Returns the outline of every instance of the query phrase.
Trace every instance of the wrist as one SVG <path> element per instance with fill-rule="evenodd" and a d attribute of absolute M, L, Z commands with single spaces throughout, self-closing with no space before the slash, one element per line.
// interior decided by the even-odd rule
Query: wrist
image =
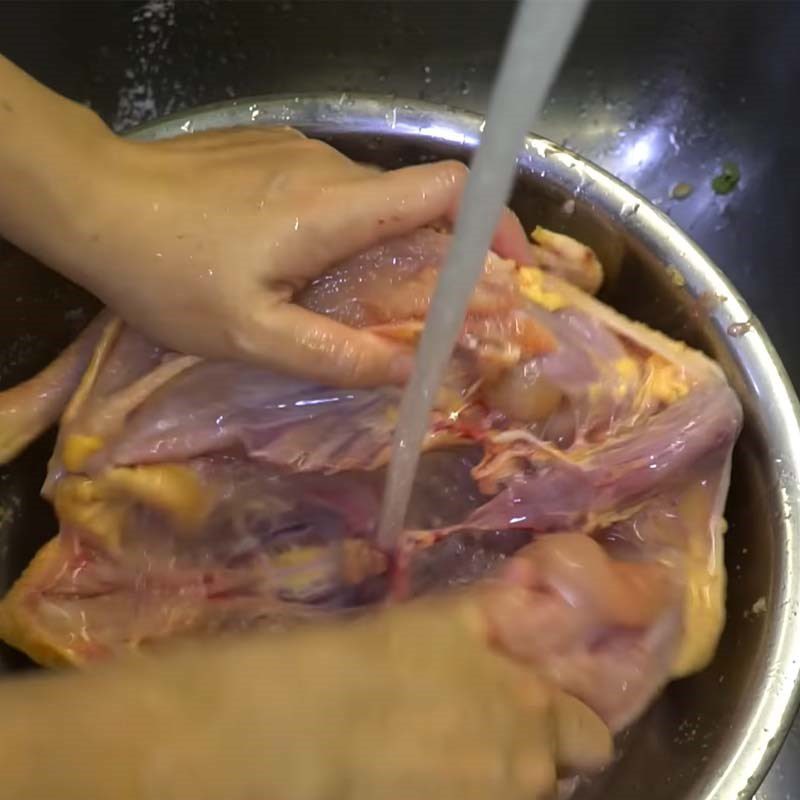
<path fill-rule="evenodd" d="M 90 109 L 54 94 L 6 62 L 0 64 L 0 75 L 3 79 L 4 103 L 0 129 L 0 182 L 4 188 L 0 195 L 0 235 L 46 263 L 64 272 L 70 249 L 87 234 L 93 208 L 100 208 L 104 184 L 119 140 Z"/>
<path fill-rule="evenodd" d="M 31 227 L 32 240 L 29 251 L 47 265 L 90 290 L 94 290 L 92 278 L 107 226 L 104 222 L 124 180 L 119 176 L 121 163 L 125 161 L 125 142 L 110 131 L 95 114 L 88 114 L 71 140 L 64 142 L 48 174 L 39 173 L 34 179 L 34 194 L 40 196 L 46 212 Z"/>

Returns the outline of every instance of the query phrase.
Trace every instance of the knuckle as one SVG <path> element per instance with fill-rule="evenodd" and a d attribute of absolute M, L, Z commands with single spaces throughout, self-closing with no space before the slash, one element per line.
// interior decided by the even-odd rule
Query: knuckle
<path fill-rule="evenodd" d="M 354 387 L 371 385 L 375 382 L 376 374 L 376 364 L 371 352 L 363 344 L 350 341 L 346 341 L 341 346 L 335 360 L 335 374 L 337 382 Z"/>
<path fill-rule="evenodd" d="M 366 360 L 363 353 L 359 351 L 347 342 L 340 350 L 336 359 L 335 358 L 336 371 L 341 380 L 350 383 L 359 381 L 363 376 L 366 369 Z"/>
<path fill-rule="evenodd" d="M 302 140 L 306 138 L 299 130 L 283 125 L 262 124 L 255 127 L 247 126 L 242 126 L 239 129 L 250 133 L 251 136 L 257 137 L 260 141 L 275 144 L 281 143 L 287 140 Z"/>
<path fill-rule="evenodd" d="M 233 355 L 248 360 L 252 360 L 262 354 L 264 340 L 269 338 L 268 331 L 265 331 L 265 323 L 260 314 L 250 308 L 233 308 L 228 311 L 225 322 L 221 327 L 222 335 L 226 344 L 226 349 Z"/>
<path fill-rule="evenodd" d="M 299 130 L 295 128 L 288 126 L 276 126 L 275 129 L 277 132 L 288 137 L 294 138 L 300 140 L 306 140 L 306 136 Z"/>
<path fill-rule="evenodd" d="M 298 146 L 301 146 L 309 155 L 319 157 L 329 157 L 345 158 L 341 154 L 328 144 L 318 139 L 308 138 L 304 138 L 298 142 Z"/>
<path fill-rule="evenodd" d="M 240 320 L 233 320 L 221 328 L 221 336 L 226 345 L 224 349 L 233 355 L 238 357 L 251 358 L 255 349 L 255 345 L 250 324 L 246 321 Z"/>

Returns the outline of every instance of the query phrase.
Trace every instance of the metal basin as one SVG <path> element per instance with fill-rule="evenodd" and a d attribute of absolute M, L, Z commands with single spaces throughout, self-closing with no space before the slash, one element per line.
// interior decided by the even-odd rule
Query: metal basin
<path fill-rule="evenodd" d="M 581 787 L 579 798 L 642 798 L 661 800 L 751 797 L 767 771 L 794 716 L 798 692 L 799 599 L 800 435 L 797 400 L 776 354 L 757 320 L 715 266 L 672 222 L 633 191 L 592 164 L 549 141 L 531 135 L 526 143 L 512 205 L 528 227 L 537 223 L 572 234 L 596 249 L 608 271 L 605 299 L 629 315 L 706 350 L 720 361 L 745 405 L 746 424 L 736 451 L 727 515 L 728 623 L 714 663 L 700 675 L 672 684 L 640 722 L 620 739 L 618 761 L 602 776 Z M 138 139 L 162 138 L 218 126 L 284 124 L 327 140 L 352 157 L 390 167 L 449 157 L 467 160 L 480 135 L 481 117 L 416 102 L 405 103 L 389 98 L 341 95 L 257 98 L 208 107 L 146 126 L 131 134 Z M 10 290 L 0 296 L 0 312 L 8 322 L 2 348 L 17 357 L 1 362 L 0 376 L 7 385 L 28 375 L 61 347 L 92 302 L 50 274 L 13 260 L 7 271 Z M 51 515 L 37 495 L 51 441 L 44 441 L 0 474 L 0 550 L 4 585 L 13 580 L 37 546 L 55 530 Z M 21 662 L 6 652 L 3 663 L 11 669 Z"/>

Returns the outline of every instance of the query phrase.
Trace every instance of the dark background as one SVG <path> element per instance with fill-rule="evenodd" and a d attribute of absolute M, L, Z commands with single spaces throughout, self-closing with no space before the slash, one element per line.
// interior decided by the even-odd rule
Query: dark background
<path fill-rule="evenodd" d="M 800 380 L 800 324 L 798 262 L 800 243 L 800 2 L 771 0 L 594 0 L 536 131 L 566 144 L 624 179 L 674 217 L 726 272 L 764 324 L 796 385 Z M 55 90 L 91 106 L 119 131 L 165 113 L 230 97 L 274 93 L 366 91 L 418 98 L 482 112 L 514 5 L 500 0 L 407 0 L 403 2 L 219 2 L 155 0 L 144 2 L 0 2 L 0 51 Z M 764 800 L 800 799 L 800 733 L 793 734 L 757 798 Z M 724 162 L 735 162 L 742 175 L 738 186 L 729 195 L 715 195 L 710 184 Z M 670 199 L 676 183 L 690 183 L 694 192 L 685 200 Z"/>

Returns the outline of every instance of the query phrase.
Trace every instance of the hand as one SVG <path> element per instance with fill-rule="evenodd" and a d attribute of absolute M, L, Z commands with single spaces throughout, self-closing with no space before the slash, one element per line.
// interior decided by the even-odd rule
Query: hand
<path fill-rule="evenodd" d="M 367 621 L 351 632 L 357 639 L 337 645 L 348 650 L 341 675 L 331 673 L 333 686 L 339 686 L 340 715 L 350 721 L 341 751 L 342 763 L 334 765 L 330 779 L 342 768 L 348 791 L 342 795 L 351 800 L 435 797 L 444 800 L 460 800 L 492 798 L 535 800 L 554 797 L 559 775 L 597 770 L 609 762 L 613 749 L 608 729 L 589 708 L 541 680 L 535 672 L 490 649 L 481 588 L 468 594 L 412 603 Z M 504 593 L 505 587 L 491 586 L 490 594 Z"/>
<path fill-rule="evenodd" d="M 37 187 L 0 213 L 0 232 L 89 290 L 147 336 L 175 350 L 208 357 L 250 360 L 331 384 L 366 385 L 405 381 L 412 366 L 410 351 L 373 334 L 355 330 L 292 304 L 292 294 L 335 263 L 387 238 L 454 215 L 467 172 L 459 162 L 441 162 L 384 173 L 355 163 L 328 146 L 287 128 L 255 128 L 212 131 L 149 144 L 116 138 L 84 109 L 56 104 L 50 125 L 58 137 L 61 117 L 64 131 L 57 146 L 41 148 L 42 173 L 36 179 L 14 178 Z M 531 251 L 518 221 L 508 210 L 502 218 L 494 245 L 501 255 L 527 261 Z"/>
<path fill-rule="evenodd" d="M 149 658 L 138 657 L 82 673 L 15 681 L 0 690 L 9 733 L 0 733 L 0 766 L 6 792 L 19 800 L 58 796 L 63 800 L 112 796 L 118 800 L 249 800 L 256 797 L 277 800 L 405 800 L 428 797 L 443 800 L 536 800 L 553 796 L 557 777 L 572 770 L 588 771 L 603 766 L 612 756 L 609 731 L 589 709 L 539 680 L 535 673 L 490 650 L 477 593 L 412 603 L 345 624 L 320 625 L 285 635 L 219 639 L 212 647 L 196 644 Z M 40 753 L 48 753 L 48 769 L 41 769 Z"/>

